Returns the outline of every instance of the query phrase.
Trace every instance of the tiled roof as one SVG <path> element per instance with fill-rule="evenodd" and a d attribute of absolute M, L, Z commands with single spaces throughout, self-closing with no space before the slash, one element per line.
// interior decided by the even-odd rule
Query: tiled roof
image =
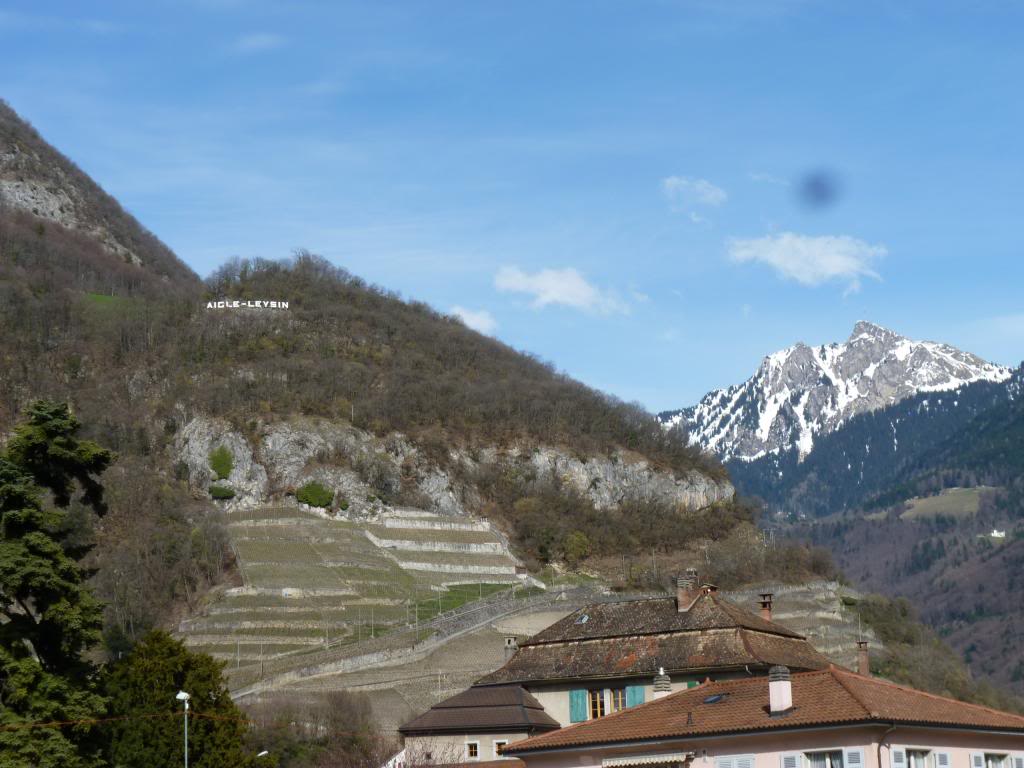
<path fill-rule="evenodd" d="M 764 668 L 779 664 L 802 670 L 828 667 L 829 661 L 803 639 L 763 634 L 744 629 L 718 629 L 705 631 L 522 646 L 503 667 L 479 680 L 476 685 L 491 685 L 500 683 L 652 676 L 663 666 L 669 674 L 684 672 L 695 675 L 754 667 Z"/>
<path fill-rule="evenodd" d="M 708 629 L 744 628 L 798 639 L 802 636 L 776 623 L 764 620 L 759 616 L 732 603 L 715 592 L 700 595 L 688 611 L 678 612 L 675 598 L 655 598 L 591 604 L 566 617 L 525 641 L 522 646 L 586 639 L 698 631 Z"/>
<path fill-rule="evenodd" d="M 528 692 L 518 686 L 491 686 L 487 687 L 473 687 L 435 705 L 425 713 L 400 727 L 399 731 L 406 736 L 436 734 L 451 732 L 459 733 L 496 730 L 537 732 L 559 728 L 559 723 L 547 714 L 540 703 Z"/>
<path fill-rule="evenodd" d="M 633 677 L 653 674 L 662 666 L 671 674 L 700 674 L 750 667 L 762 668 L 780 664 L 795 670 L 824 669 L 830 662 L 801 636 L 775 623 L 766 621 L 713 593 L 701 595 L 687 612 L 677 612 L 674 598 L 650 599 L 588 605 L 527 640 L 503 667 L 477 681 L 477 685 L 597 678 Z"/>
<path fill-rule="evenodd" d="M 874 678 L 861 676 L 845 670 L 832 668 L 821 671 L 797 673 L 792 676 L 793 708 L 783 715 L 770 716 L 768 709 L 768 681 L 763 677 L 748 678 L 707 683 L 603 718 L 582 723 L 510 745 L 505 751 L 517 754 L 551 748 L 626 742 L 740 732 L 761 731 L 838 724 L 892 722 L 962 728 L 978 728 L 1024 732 L 1024 717 L 921 692 Z M 717 693 L 723 697 L 709 704 L 709 699 Z"/>

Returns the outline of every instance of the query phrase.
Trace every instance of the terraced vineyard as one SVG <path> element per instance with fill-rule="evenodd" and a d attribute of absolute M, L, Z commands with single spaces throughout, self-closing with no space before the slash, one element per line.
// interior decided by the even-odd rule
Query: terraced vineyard
<path fill-rule="evenodd" d="M 244 586 L 220 592 L 200 617 L 182 623 L 180 630 L 187 644 L 239 667 L 282 655 L 342 645 L 379 636 L 400 627 L 415 626 L 441 613 L 521 583 L 522 567 L 509 552 L 503 538 L 485 521 L 407 509 L 384 512 L 366 522 L 329 518 L 295 505 L 230 511 L 229 528 Z"/>

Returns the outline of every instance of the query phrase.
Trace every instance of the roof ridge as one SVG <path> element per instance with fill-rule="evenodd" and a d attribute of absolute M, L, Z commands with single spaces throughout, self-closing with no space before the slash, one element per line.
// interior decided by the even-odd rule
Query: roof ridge
<path fill-rule="evenodd" d="M 853 699 L 864 711 L 870 717 L 879 717 L 878 713 L 872 711 L 864 702 L 837 673 L 839 671 L 834 666 L 830 666 L 826 671 Z"/>
<path fill-rule="evenodd" d="M 746 635 L 746 628 L 738 627 L 736 629 L 744 648 L 752 657 L 764 663 L 764 659 L 754 651 L 750 644 Z"/>
<path fill-rule="evenodd" d="M 907 692 L 950 703 L 983 711 L 988 713 L 1015 718 L 1024 722 L 1024 715 L 997 709 L 990 707 L 920 690 L 877 677 L 861 675 L 850 670 L 832 669 L 831 672 L 842 676 L 851 677 L 864 682 L 892 687 Z M 839 681 L 848 689 L 845 683 Z"/>
<path fill-rule="evenodd" d="M 731 609 L 737 610 L 771 627 L 776 629 L 776 631 L 768 630 L 755 627 L 745 627 L 751 630 L 780 635 L 807 640 L 806 636 L 799 633 L 782 624 L 775 621 L 763 618 L 752 611 L 716 593 L 711 593 L 708 596 L 718 603 L 723 604 L 727 611 Z"/>

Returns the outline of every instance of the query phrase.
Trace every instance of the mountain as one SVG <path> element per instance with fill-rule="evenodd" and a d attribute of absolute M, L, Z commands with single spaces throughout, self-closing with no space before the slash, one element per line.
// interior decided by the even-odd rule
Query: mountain
<path fill-rule="evenodd" d="M 283 261 L 232 260 L 203 282 L 96 184 L 5 106 L 0 104 L 0 401 L 0 441 L 33 398 L 69 400 L 87 436 L 115 450 L 119 458 L 104 478 L 110 510 L 100 521 L 75 508 L 75 535 L 93 541 L 94 588 L 107 607 L 106 648 L 117 655 L 148 629 L 181 620 L 190 644 L 233 658 L 236 674 L 262 670 L 265 658 L 286 648 L 356 641 L 408 622 L 410 609 L 416 622 L 499 590 L 488 608 L 505 601 L 502 584 L 519 583 L 523 564 L 546 579 L 559 578 L 557 565 L 585 560 L 588 569 L 648 588 L 698 556 L 719 582 L 822 577 L 832 566 L 821 551 L 774 542 L 769 551 L 721 463 L 637 408 L 595 391 L 419 302 L 404 300 L 306 252 Z M 251 300 L 287 301 L 288 310 L 250 307 Z M 238 309 L 207 307 L 207 303 L 237 299 Z"/>
<path fill-rule="evenodd" d="M 665 426 L 683 425 L 694 443 L 726 460 L 750 461 L 796 448 L 801 458 L 811 453 L 818 436 L 828 434 L 857 415 L 884 408 L 919 393 L 948 391 L 976 381 L 1002 382 L 1010 376 L 1010 370 L 944 344 L 911 340 L 870 322 L 859 321 L 847 341 L 812 347 L 801 343 L 767 356 L 755 374 L 744 383 L 708 393 L 695 407 L 658 414 Z"/>
<path fill-rule="evenodd" d="M 0 115 L 0 441 L 36 397 L 70 402 L 87 435 L 118 453 L 108 476 L 110 513 L 100 521 L 80 514 L 81 535 L 95 539 L 96 590 L 108 606 L 108 648 L 121 650 L 148 628 L 201 607 L 204 593 L 225 579 L 256 579 L 227 516 L 242 508 L 307 518 L 326 513 L 353 540 L 351 552 L 333 541 L 328 566 L 321 562 L 323 550 L 275 540 L 254 545 L 275 589 L 327 583 L 343 594 L 358 578 L 368 521 L 397 510 L 441 517 L 476 515 L 499 527 L 492 535 L 464 522 L 445 547 L 479 552 L 425 552 L 414 563 L 431 563 L 432 586 L 443 589 L 447 571 L 465 581 L 512 568 L 506 550 L 535 571 L 570 554 L 613 557 L 621 569 L 624 553 L 665 547 L 665 530 L 679 540 L 705 540 L 709 529 L 721 535 L 752 516 L 733 502 L 733 489 L 720 462 L 664 430 L 652 415 L 562 375 L 549 366 L 425 305 L 372 285 L 308 252 L 281 261 L 233 259 L 203 282 L 107 194 L 4 105 Z M 326 500 L 328 512 L 297 511 L 300 496 Z M 294 557 L 297 584 L 281 580 L 280 556 Z M 273 309 L 251 300 L 283 302 Z M 394 558 L 378 551 L 378 563 Z"/>
<path fill-rule="evenodd" d="M 31 214 L 35 227 L 53 224 L 77 234 L 86 235 L 83 239 L 97 245 L 106 253 L 129 265 L 142 267 L 168 281 L 198 284 L 198 278 L 171 250 L 140 224 L 71 161 L 50 145 L 6 103 L 0 100 L 0 212 Z"/>
<path fill-rule="evenodd" d="M 819 435 L 810 455 L 802 455 L 796 447 L 778 451 L 753 460 L 728 462 L 730 473 L 742 493 L 762 499 L 772 511 L 816 518 L 847 510 L 874 509 L 956 485 L 1002 484 L 1019 472 L 1024 458 L 1024 430 L 1020 425 L 1023 414 L 1024 369 L 1017 368 L 1004 382 L 977 381 L 947 392 L 929 392 L 910 396 L 891 406 L 859 414 L 827 434 Z"/>

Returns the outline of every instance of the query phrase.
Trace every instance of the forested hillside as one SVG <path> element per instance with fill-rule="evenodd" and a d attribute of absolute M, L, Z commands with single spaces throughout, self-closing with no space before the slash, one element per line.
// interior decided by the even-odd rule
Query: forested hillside
<path fill-rule="evenodd" d="M 70 403 L 85 436 L 117 455 L 104 477 L 109 512 L 101 519 L 75 500 L 68 505 L 69 538 L 94 545 L 86 564 L 95 571 L 91 584 L 105 605 L 105 649 L 113 654 L 127 651 L 146 631 L 197 609 L 210 586 L 237 576 L 223 512 L 233 489 L 207 483 L 206 472 L 222 477 L 211 452 L 198 452 L 198 472 L 183 459 L 190 440 L 204 423 L 249 451 L 250 468 L 264 461 L 266 501 L 297 503 L 298 491 L 279 478 L 308 472 L 320 477 L 350 477 L 376 509 L 430 503 L 421 489 L 444 475 L 462 484 L 464 509 L 496 522 L 518 556 L 536 570 L 554 563 L 572 569 L 587 568 L 627 588 L 653 586 L 694 559 L 708 562 L 708 573 L 724 584 L 833 575 L 832 565 L 819 549 L 783 544 L 770 548 L 753 523 L 755 507 L 733 498 L 727 471 L 718 461 L 690 445 L 681 430 L 666 430 L 642 408 L 591 390 L 545 363 L 467 328 L 458 320 L 374 286 L 306 251 L 281 261 L 234 259 L 203 282 L 99 188 L 4 106 L 0 110 L 0 429 L 2 443 L 29 403 L 40 398 Z M 205 303 L 225 299 L 287 300 L 288 310 L 209 310 Z M 326 433 L 359 444 L 347 457 L 300 443 Z M 658 490 L 698 478 L 689 498 L 712 498 L 707 504 L 679 504 Z M 289 431 L 297 438 L 274 454 L 297 467 L 273 466 L 267 442 Z M 341 522 L 349 501 L 309 482 L 301 490 L 318 489 Z M 637 490 L 631 498 L 595 498 L 597 486 Z M 825 486 L 805 473 L 808 499 Z M 760 494 L 785 493 L 767 482 Z"/>
<path fill-rule="evenodd" d="M 221 578 L 232 562 L 217 503 L 184 480 L 172 448 L 185 425 L 202 416 L 250 437 L 266 425 L 289 419 L 318 419 L 382 439 L 400 433 L 431 466 L 446 467 L 455 448 L 465 453 L 513 449 L 524 457 L 541 444 L 568 456 L 648 464 L 656 474 L 700 477 L 731 495 L 724 469 L 643 411 L 583 386 L 544 363 L 466 328 L 460 321 L 376 287 L 305 251 L 285 261 L 232 261 L 204 283 L 114 201 L 5 106 L 0 111 L 0 426 L 7 433 L 31 401 L 41 398 L 71 403 L 88 437 L 116 452 L 118 459 L 107 473 L 111 511 L 100 524 L 80 510 L 81 536 L 98 540 L 91 556 L 98 590 L 108 605 L 108 641 L 117 645 L 195 605 L 208 586 Z M 652 532 L 664 527 L 679 531 L 677 508 L 656 504 L 598 513 L 591 501 L 525 472 L 462 478 L 476 492 L 473 509 L 500 520 L 521 552 L 538 563 L 563 557 L 565 540 L 575 532 L 588 534 L 585 553 L 619 553 L 643 540 L 662 545 Z M 258 298 L 289 301 L 287 311 L 208 310 L 206 300 Z M 726 504 L 721 515 L 709 515 L 701 530 L 728 530 L 750 512 Z M 564 500 L 564 515 L 538 517 L 526 499 Z M 638 514 L 634 535 L 612 537 L 616 516 Z M 384 504 L 410 500 L 388 487 L 388 478 L 373 478 Z"/>

